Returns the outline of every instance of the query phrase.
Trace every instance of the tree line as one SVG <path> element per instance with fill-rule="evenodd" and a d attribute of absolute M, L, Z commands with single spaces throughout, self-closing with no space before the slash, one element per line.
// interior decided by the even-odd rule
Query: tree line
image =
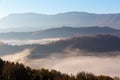
<path fill-rule="evenodd" d="M 109 76 L 101 75 L 97 76 L 91 73 L 81 72 L 76 75 L 77 76 L 70 74 L 72 75 L 65 74 L 55 70 L 42 69 L 44 68 L 40 69 L 32 69 L 29 67 L 17 62 L 15 63 L 16 62 L 3 61 L 1 58 L 0 60 L 0 80 L 119 80 L 119 78 L 117 77 L 113 78 Z"/>

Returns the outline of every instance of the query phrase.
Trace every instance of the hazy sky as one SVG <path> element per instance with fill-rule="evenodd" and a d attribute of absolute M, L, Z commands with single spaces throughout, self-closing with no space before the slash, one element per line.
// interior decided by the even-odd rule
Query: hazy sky
<path fill-rule="evenodd" d="M 31 12 L 42 13 L 49 14 L 53 14 L 71 11 L 84 11 L 94 13 L 120 13 L 120 8 L 119 10 L 120 4 L 120 0 L 0 0 L 0 17 L 6 16 L 7 15 L 11 13 L 18 13 Z"/>

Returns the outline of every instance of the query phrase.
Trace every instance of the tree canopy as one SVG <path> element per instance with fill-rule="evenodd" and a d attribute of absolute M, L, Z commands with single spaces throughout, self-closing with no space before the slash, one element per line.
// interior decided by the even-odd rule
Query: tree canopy
<path fill-rule="evenodd" d="M 31 69 L 31 68 L 20 63 L 16 63 L 7 61 L 2 61 L 4 60 L 0 59 L 0 80 L 113 80 L 117 79 L 118 80 L 118 78 L 113 78 L 109 76 L 101 75 L 97 76 L 91 73 L 81 72 L 76 75 L 77 76 L 65 74 L 55 70 L 42 69 L 44 68 L 40 69 Z"/>

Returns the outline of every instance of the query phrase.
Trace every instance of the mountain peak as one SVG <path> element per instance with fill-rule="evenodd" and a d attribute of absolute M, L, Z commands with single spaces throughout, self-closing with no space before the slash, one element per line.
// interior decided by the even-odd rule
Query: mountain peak
<path fill-rule="evenodd" d="M 78 14 L 91 14 L 93 13 L 83 12 L 76 11 L 72 11 L 70 12 L 59 13 L 56 15 L 60 15 L 69 14 L 73 15 L 76 14 L 80 15 Z"/>
<path fill-rule="evenodd" d="M 28 13 L 14 13 L 7 15 L 10 16 L 32 16 L 41 15 L 45 15 L 47 14 L 42 14 L 30 12 Z"/>

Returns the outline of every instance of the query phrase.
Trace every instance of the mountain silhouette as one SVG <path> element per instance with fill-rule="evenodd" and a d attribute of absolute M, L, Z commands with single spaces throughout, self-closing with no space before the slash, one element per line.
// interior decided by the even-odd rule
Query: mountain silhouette
<path fill-rule="evenodd" d="M 120 13 L 106 14 L 99 14 L 83 12 L 78 12 L 72 11 L 74 12 L 69 12 L 61 13 L 53 15 L 42 14 L 32 13 L 21 13 L 9 14 L 9 15 L 4 17 L 0 19 L 0 26 L 2 27 L 5 29 L 3 29 L 1 28 L 1 33 L 4 30 L 4 31 L 9 32 L 18 31 L 16 32 L 21 31 L 33 31 L 42 29 L 46 29 L 56 27 L 54 28 L 61 26 L 68 26 L 81 27 L 86 26 L 84 27 L 89 26 L 109 26 L 113 28 L 120 29 Z"/>
<path fill-rule="evenodd" d="M 96 26 L 86 27 L 78 27 L 74 28 L 76 27 L 72 27 L 62 26 L 64 27 L 54 28 L 43 30 L 31 32 L 12 32 L 4 33 L 0 33 L 0 39 L 8 39 L 6 40 L 10 39 L 14 40 L 12 39 L 21 39 L 19 40 L 23 39 L 21 40 L 28 39 L 38 39 L 53 38 L 64 38 L 76 36 L 85 35 L 89 35 L 104 34 L 108 34 L 118 36 L 120 36 L 119 33 L 120 35 L 120 30 L 111 28 L 109 27 L 100 27 Z"/>

